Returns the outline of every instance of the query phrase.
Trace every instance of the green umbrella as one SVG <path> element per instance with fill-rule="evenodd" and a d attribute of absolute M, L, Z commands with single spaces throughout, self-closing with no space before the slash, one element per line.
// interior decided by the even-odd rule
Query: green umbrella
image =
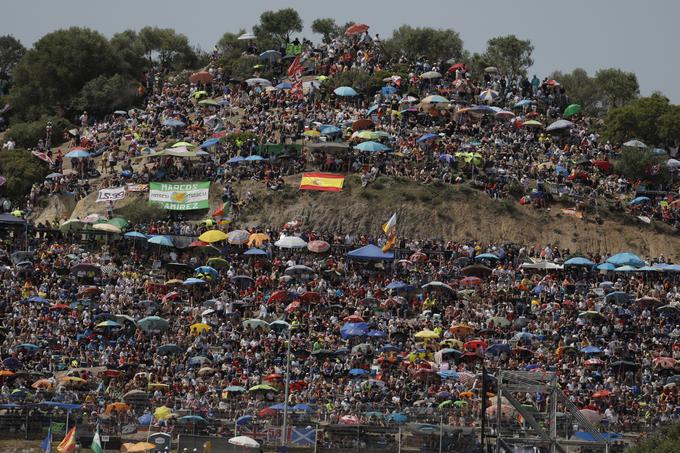
<path fill-rule="evenodd" d="M 458 400 L 453 403 L 456 407 L 463 407 L 468 405 L 468 402 L 463 400 Z"/>
<path fill-rule="evenodd" d="M 77 219 L 70 219 L 60 225 L 59 229 L 60 231 L 65 233 L 69 231 L 79 230 L 83 229 L 83 228 L 85 224 L 81 221 Z"/>
<path fill-rule="evenodd" d="M 122 230 L 128 226 L 129 226 L 129 222 L 125 219 L 121 217 L 117 217 L 108 221 L 107 223 L 115 226 Z"/>
<path fill-rule="evenodd" d="M 564 111 L 563 117 L 565 118 L 569 118 L 576 114 L 581 112 L 582 111 L 582 107 L 578 104 L 572 104 L 567 107 Z"/>
<path fill-rule="evenodd" d="M 454 401 L 450 400 L 448 400 L 439 404 L 438 407 L 439 409 L 443 409 L 448 407 L 454 405 Z"/>
<path fill-rule="evenodd" d="M 496 316 L 498 317 L 492 317 L 489 321 L 494 323 L 494 325 L 502 327 L 507 327 L 511 325 L 511 321 L 504 317 Z"/>
<path fill-rule="evenodd" d="M 166 320 L 157 316 L 150 316 L 139 320 L 137 323 L 138 327 L 144 331 L 147 332 L 165 329 L 169 327 L 169 322 Z"/>
<path fill-rule="evenodd" d="M 266 384 L 260 384 L 254 386 L 249 389 L 249 392 L 262 391 L 269 391 L 278 392 L 278 390 L 270 385 Z"/>

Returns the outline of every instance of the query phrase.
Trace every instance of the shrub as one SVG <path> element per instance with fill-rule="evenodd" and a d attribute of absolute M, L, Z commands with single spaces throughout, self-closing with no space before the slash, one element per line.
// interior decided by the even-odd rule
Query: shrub
<path fill-rule="evenodd" d="M 151 203 L 143 198 L 135 200 L 121 208 L 115 210 L 116 214 L 128 220 L 131 224 L 144 223 L 164 219 L 167 215 L 167 210 L 157 203 Z"/>
<path fill-rule="evenodd" d="M 64 132 L 74 126 L 69 121 L 61 117 L 54 117 L 42 116 L 39 120 L 31 122 L 17 123 L 13 124 L 7 132 L 7 136 L 16 142 L 17 147 L 22 148 L 28 148 L 35 147 L 40 139 L 46 138 L 46 129 L 48 121 L 52 121 L 52 145 L 57 146 L 64 142 Z"/>
<path fill-rule="evenodd" d="M 0 173 L 6 178 L 6 182 L 0 189 L 0 194 L 16 203 L 21 203 L 25 197 L 30 191 L 34 183 L 44 180 L 49 170 L 47 164 L 33 156 L 27 150 L 21 149 L 0 151 Z"/>

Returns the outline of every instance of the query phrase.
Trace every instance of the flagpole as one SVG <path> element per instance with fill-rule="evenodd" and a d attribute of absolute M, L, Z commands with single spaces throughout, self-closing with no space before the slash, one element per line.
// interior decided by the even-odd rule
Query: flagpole
<path fill-rule="evenodd" d="M 65 432 L 68 433 L 69 427 L 69 423 L 70 409 L 68 409 L 67 412 L 66 423 Z"/>

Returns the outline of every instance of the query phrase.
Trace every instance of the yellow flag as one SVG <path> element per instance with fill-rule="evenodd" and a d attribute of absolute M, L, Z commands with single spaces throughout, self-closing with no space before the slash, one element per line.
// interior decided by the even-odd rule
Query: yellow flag
<path fill-rule="evenodd" d="M 386 236 L 390 236 L 391 233 L 396 229 L 397 219 L 396 213 L 394 213 L 387 222 L 387 223 L 383 224 L 382 228 Z"/>

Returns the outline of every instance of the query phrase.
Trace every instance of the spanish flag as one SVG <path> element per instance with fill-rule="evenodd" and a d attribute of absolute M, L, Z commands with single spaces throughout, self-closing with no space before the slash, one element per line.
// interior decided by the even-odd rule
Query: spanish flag
<path fill-rule="evenodd" d="M 67 453 L 74 452 L 76 447 L 76 426 L 70 429 L 62 441 L 57 447 L 57 451 L 61 453 Z"/>
<path fill-rule="evenodd" d="M 384 224 L 383 224 L 382 228 L 387 238 L 387 241 L 381 250 L 385 253 L 392 249 L 396 245 L 397 239 L 397 233 L 396 229 L 397 223 L 397 217 L 395 212 L 388 221 Z"/>
<path fill-rule="evenodd" d="M 344 183 L 344 175 L 329 173 L 303 173 L 299 188 L 301 190 L 308 190 L 331 191 L 337 192 L 341 191 Z"/>

